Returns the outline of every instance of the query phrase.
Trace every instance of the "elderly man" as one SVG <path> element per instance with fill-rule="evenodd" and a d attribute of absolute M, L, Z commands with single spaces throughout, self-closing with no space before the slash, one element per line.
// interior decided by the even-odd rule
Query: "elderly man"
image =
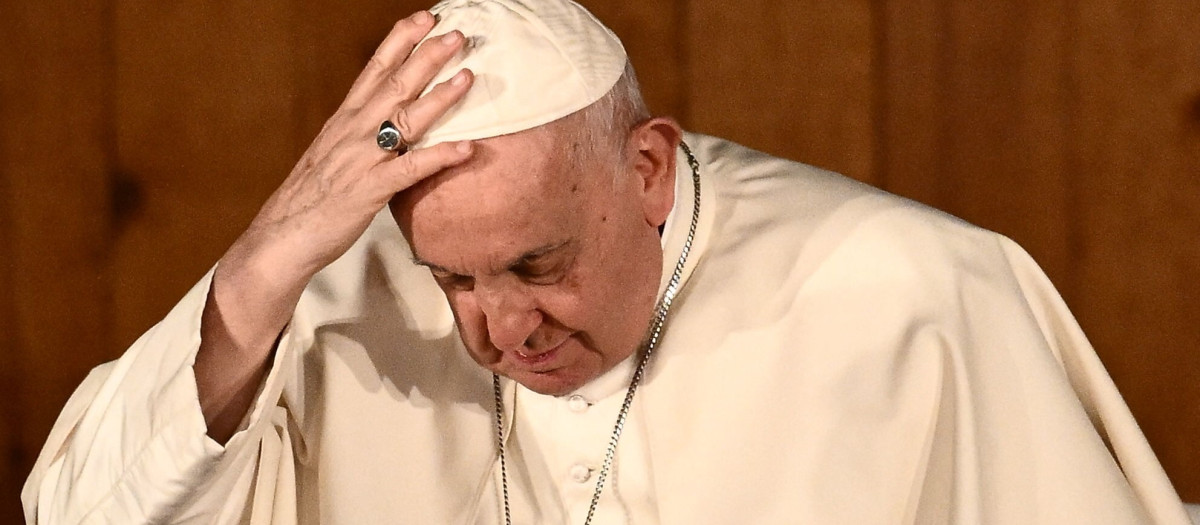
<path fill-rule="evenodd" d="M 399 22 L 295 169 L 213 271 L 118 361 L 97 368 L 68 403 L 22 495 L 30 523 L 589 523 L 1186 523 L 1181 505 L 1112 384 L 1052 288 L 1028 256 L 1007 239 L 838 176 L 756 153 L 714 138 L 685 134 L 673 120 L 648 116 L 620 42 L 582 8 L 565 0 L 451 0 Z"/>

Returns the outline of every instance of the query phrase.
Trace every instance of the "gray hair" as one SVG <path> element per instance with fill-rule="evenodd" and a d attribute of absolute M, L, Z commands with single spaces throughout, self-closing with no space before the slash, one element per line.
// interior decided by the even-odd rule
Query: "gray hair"
<path fill-rule="evenodd" d="M 623 73 L 611 89 L 602 97 L 588 106 L 551 124 L 552 129 L 570 148 L 574 162 L 581 166 L 599 161 L 609 165 L 614 157 L 624 162 L 625 146 L 634 127 L 650 118 L 650 114 L 642 96 L 633 66 L 627 61 Z"/>

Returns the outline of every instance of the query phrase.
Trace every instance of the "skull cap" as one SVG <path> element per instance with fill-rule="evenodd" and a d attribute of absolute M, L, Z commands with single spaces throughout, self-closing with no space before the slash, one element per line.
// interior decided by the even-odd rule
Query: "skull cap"
<path fill-rule="evenodd" d="M 568 0 L 445 0 L 429 10 L 438 17 L 438 22 L 425 39 L 435 38 L 452 30 L 460 30 L 467 39 L 464 49 L 440 70 L 425 91 L 450 78 L 461 69 L 468 68 L 475 74 L 475 82 L 463 99 L 438 120 L 412 148 L 422 148 L 443 142 L 480 139 L 518 132 L 546 124 L 580 110 L 600 99 L 613 87 L 624 71 L 627 60 L 626 52 L 616 35 L 581 6 Z"/>

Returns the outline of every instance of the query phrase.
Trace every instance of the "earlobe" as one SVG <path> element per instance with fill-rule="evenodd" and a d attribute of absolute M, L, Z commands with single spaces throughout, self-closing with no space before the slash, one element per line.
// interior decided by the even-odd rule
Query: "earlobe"
<path fill-rule="evenodd" d="M 642 199 L 643 211 L 648 224 L 656 228 L 664 224 L 674 204 L 675 191 L 676 150 L 682 138 L 682 130 L 677 122 L 668 117 L 657 117 L 640 124 L 632 130 L 629 148 L 630 159 L 642 182 Z"/>

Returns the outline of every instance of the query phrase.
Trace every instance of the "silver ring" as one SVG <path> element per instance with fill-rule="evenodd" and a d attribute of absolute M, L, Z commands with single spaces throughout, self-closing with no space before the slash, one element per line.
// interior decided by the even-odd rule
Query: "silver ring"
<path fill-rule="evenodd" d="M 376 137 L 376 143 L 381 150 L 402 154 L 407 151 L 407 146 L 398 128 L 389 120 L 385 120 L 380 126 L 379 130 Z"/>

